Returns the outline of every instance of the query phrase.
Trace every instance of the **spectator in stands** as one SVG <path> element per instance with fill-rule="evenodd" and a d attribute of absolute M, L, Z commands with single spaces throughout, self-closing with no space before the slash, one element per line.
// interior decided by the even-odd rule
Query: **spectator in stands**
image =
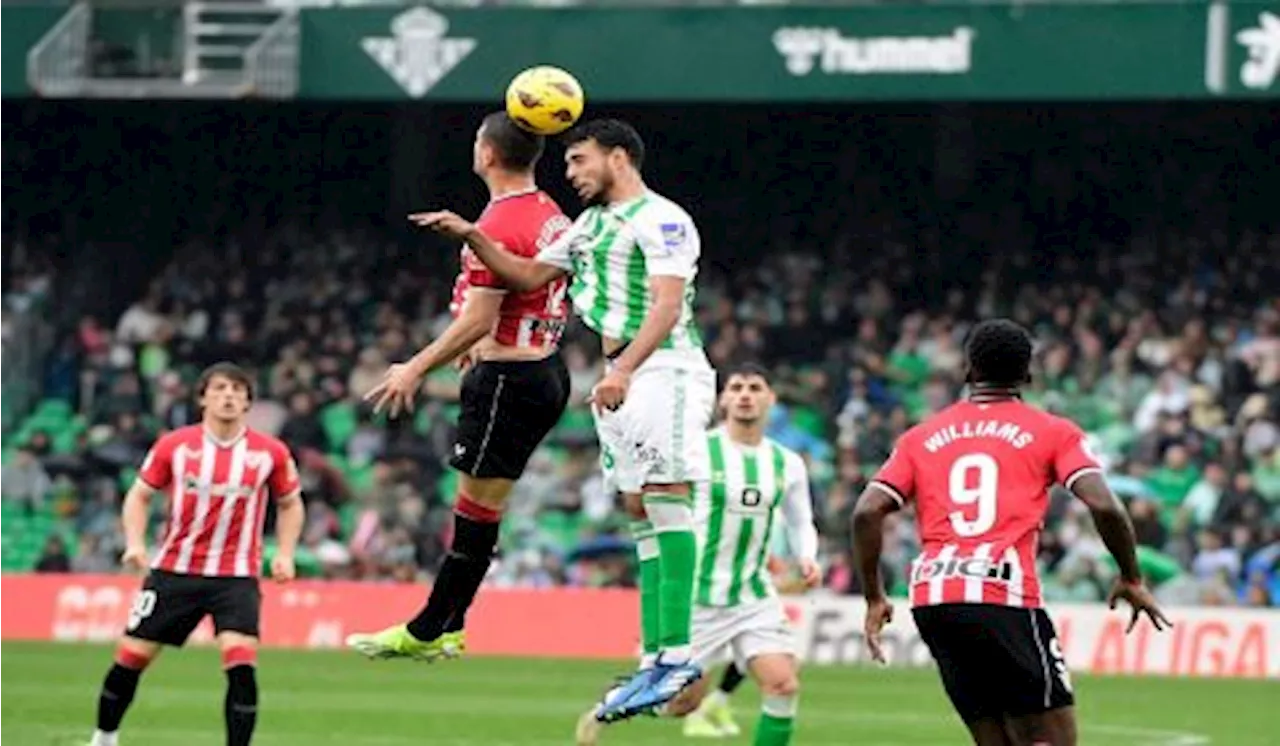
<path fill-rule="evenodd" d="M 18 448 L 13 462 L 4 466 L 0 480 L 0 488 L 4 500 L 19 503 L 29 512 L 33 512 L 43 507 L 53 487 L 52 481 L 31 446 L 24 444 Z"/>

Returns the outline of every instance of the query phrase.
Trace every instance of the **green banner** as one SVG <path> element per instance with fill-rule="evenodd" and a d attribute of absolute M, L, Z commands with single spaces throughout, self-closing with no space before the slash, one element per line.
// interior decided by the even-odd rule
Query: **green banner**
<path fill-rule="evenodd" d="M 27 80 L 27 54 L 67 11 L 68 5 L 40 5 L 4 6 L 0 36 L 0 92 L 5 97 L 30 96 L 32 92 Z"/>
<path fill-rule="evenodd" d="M 1276 76 L 1280 43 L 1268 19 L 1280 13 L 1280 2 L 1219 4 L 1155 2 L 1147 4 L 1017 4 L 962 3 L 957 5 L 734 8 L 662 7 L 543 9 L 505 7 L 465 9 L 396 8 L 320 9 L 302 11 L 301 97 L 365 99 L 500 100 L 506 82 L 519 70 L 532 64 L 555 64 L 579 76 L 591 100 L 804 101 L 866 100 L 1153 99 L 1208 97 L 1218 95 L 1277 95 Z"/>
<path fill-rule="evenodd" d="M 592 101 L 646 101 L 1079 100 L 1241 97 L 1280 97 L 1280 0 L 1237 0 L 1233 2 L 1053 3 L 959 2 L 954 4 L 799 7 L 583 7 L 556 9 L 524 7 L 437 8 L 397 6 L 308 8 L 301 11 L 300 98 L 335 99 L 497 101 L 512 75 L 532 64 L 556 64 L 577 74 Z M 2 89 L 5 97 L 32 95 L 27 82 L 27 53 L 67 10 L 67 4 L 6 5 L 3 16 Z M 100 35 L 110 27 L 105 11 L 93 26 Z"/>

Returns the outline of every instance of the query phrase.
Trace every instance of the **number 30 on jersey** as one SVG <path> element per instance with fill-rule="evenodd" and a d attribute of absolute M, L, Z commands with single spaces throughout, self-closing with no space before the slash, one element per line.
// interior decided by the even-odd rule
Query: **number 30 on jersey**
<path fill-rule="evenodd" d="M 991 455 L 983 453 L 973 453 L 956 458 L 949 472 L 949 495 L 952 502 L 960 508 L 949 513 L 951 525 L 958 536 L 965 537 L 980 536 L 994 527 L 997 518 L 998 464 Z M 974 516 L 971 520 L 968 515 Z"/>

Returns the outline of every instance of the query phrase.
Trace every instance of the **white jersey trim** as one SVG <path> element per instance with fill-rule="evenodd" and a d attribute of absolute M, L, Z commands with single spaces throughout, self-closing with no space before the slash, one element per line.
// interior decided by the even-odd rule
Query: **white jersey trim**
<path fill-rule="evenodd" d="M 884 482 L 877 480 L 873 480 L 868 483 L 868 487 L 875 487 L 893 499 L 898 505 L 901 508 L 905 507 L 905 498 L 896 489 Z"/>
<path fill-rule="evenodd" d="M 1065 480 L 1064 485 L 1069 490 L 1075 482 L 1080 478 L 1089 474 L 1103 474 L 1103 470 L 1099 467 L 1084 467 L 1075 471 Z"/>

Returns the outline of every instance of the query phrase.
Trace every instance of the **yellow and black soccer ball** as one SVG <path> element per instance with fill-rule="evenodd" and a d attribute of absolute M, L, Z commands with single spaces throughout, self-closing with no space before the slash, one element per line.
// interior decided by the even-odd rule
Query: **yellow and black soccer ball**
<path fill-rule="evenodd" d="M 508 116 L 521 128 L 539 135 L 555 135 L 569 128 L 579 119 L 583 112 L 585 101 L 582 87 L 573 75 L 562 69 L 550 66 L 537 66 L 525 70 L 516 76 L 508 86 L 505 99 Z"/>

